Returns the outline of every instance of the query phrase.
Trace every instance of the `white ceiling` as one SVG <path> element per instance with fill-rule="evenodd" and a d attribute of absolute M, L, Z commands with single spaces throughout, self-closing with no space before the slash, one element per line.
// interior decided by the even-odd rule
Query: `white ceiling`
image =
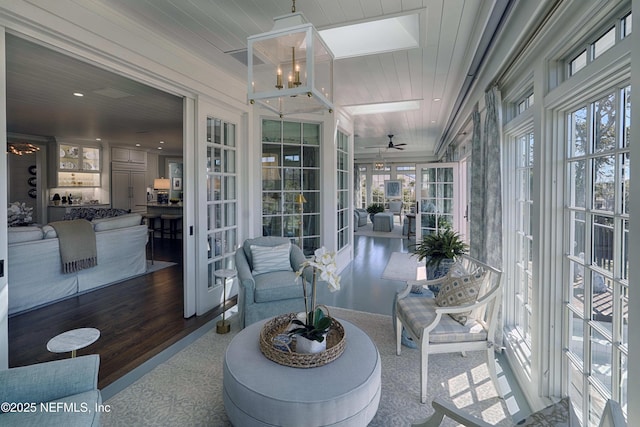
<path fill-rule="evenodd" d="M 338 106 L 414 100 L 421 100 L 421 110 L 357 116 L 355 120 L 356 158 L 377 157 L 379 149 L 363 147 L 385 147 L 388 142 L 387 134 L 394 134 L 393 143 L 406 143 L 406 151 L 382 150 L 386 158 L 412 158 L 432 155 L 435 146 L 442 137 L 461 91 L 495 4 L 501 0 L 297 0 L 296 7 L 318 30 L 412 12 L 420 13 L 421 47 L 412 49 L 336 60 L 334 68 L 334 103 Z M 90 140 L 100 137 L 116 145 L 138 142 L 146 149 L 157 149 L 159 139 L 166 141 L 166 149 L 181 143 L 182 100 L 13 37 L 7 37 L 8 127 L 10 132 L 53 135 L 58 139 L 75 138 Z M 229 71 L 233 78 L 244 79 L 248 68 L 235 57 L 246 57 L 246 37 L 271 30 L 274 18 L 291 12 L 291 0 L 95 0 L 105 6 L 112 7 L 151 31 Z M 133 96 L 117 99 L 95 90 L 123 91 Z M 83 98 L 71 97 L 69 93 L 77 90 L 86 92 Z"/>

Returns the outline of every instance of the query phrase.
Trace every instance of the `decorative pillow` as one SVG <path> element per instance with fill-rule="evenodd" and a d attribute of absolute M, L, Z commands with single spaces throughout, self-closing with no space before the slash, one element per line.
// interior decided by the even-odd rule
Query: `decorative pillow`
<path fill-rule="evenodd" d="M 568 427 L 571 425 L 570 420 L 570 409 L 569 398 L 565 397 L 560 401 L 530 415 L 516 424 L 518 426 L 543 426 Z"/>
<path fill-rule="evenodd" d="M 55 229 L 51 226 L 50 225 L 46 225 L 42 227 L 42 231 L 44 235 L 44 239 L 48 239 L 57 238 L 57 233 Z"/>
<path fill-rule="evenodd" d="M 43 233 L 41 228 L 36 226 L 26 226 L 22 227 L 8 227 L 8 244 L 25 242 L 29 241 L 40 240 L 43 238 Z"/>
<path fill-rule="evenodd" d="M 92 220 L 93 225 L 96 232 L 101 231 L 111 230 L 120 228 L 136 226 L 141 224 L 142 218 L 141 214 L 135 213 L 113 217 L 109 217 L 97 219 Z"/>
<path fill-rule="evenodd" d="M 281 245 L 275 246 L 264 246 L 252 245 L 250 246 L 253 260 L 253 274 L 255 275 L 277 271 L 292 271 L 290 260 L 290 249 L 291 243 L 288 242 Z"/>
<path fill-rule="evenodd" d="M 485 274 L 485 271 L 477 271 L 476 273 L 465 276 L 453 278 L 441 285 L 439 292 L 436 297 L 435 301 L 438 306 L 443 307 L 451 307 L 475 303 L 477 300 L 480 287 Z M 449 314 L 452 318 L 463 325 L 466 325 L 470 311 L 461 313 Z"/>

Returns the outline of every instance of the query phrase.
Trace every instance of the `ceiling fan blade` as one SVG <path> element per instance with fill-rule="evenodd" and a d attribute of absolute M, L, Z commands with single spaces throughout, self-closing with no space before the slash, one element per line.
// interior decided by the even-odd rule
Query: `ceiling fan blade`
<path fill-rule="evenodd" d="M 404 148 L 396 146 L 392 147 L 393 148 L 399 150 L 404 150 Z"/>
<path fill-rule="evenodd" d="M 394 146 L 404 146 L 408 144 L 406 143 L 401 143 L 397 144 L 394 144 Z"/>

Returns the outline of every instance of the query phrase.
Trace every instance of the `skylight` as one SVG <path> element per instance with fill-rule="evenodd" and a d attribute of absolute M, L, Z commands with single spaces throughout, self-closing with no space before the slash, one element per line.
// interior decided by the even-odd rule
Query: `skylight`
<path fill-rule="evenodd" d="M 349 114 L 354 115 L 379 114 L 379 113 L 396 112 L 415 110 L 420 109 L 420 100 L 406 100 L 408 101 L 389 102 L 385 103 L 352 105 L 343 107 Z"/>
<path fill-rule="evenodd" d="M 412 14 L 338 27 L 319 31 L 320 35 L 331 50 L 337 59 L 415 48 L 420 46 L 419 14 Z"/>

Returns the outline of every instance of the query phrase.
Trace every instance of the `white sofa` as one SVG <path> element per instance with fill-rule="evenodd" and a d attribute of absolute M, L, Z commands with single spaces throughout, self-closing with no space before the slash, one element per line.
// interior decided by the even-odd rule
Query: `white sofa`
<path fill-rule="evenodd" d="M 58 239 L 54 228 L 49 225 L 44 226 L 12 227 L 8 228 L 8 265 L 7 270 L 8 284 L 9 314 L 14 314 L 49 303 L 126 279 L 146 272 L 146 245 L 148 237 L 147 226 L 141 223 L 141 215 L 133 213 L 109 218 L 91 220 L 96 236 L 98 266 L 63 275 Z"/>

